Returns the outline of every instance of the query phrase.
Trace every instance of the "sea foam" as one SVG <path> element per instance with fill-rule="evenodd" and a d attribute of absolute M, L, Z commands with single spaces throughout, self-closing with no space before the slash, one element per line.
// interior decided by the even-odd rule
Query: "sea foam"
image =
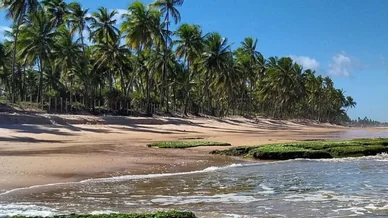
<path fill-rule="evenodd" d="M 194 174 L 211 172 L 228 169 L 229 168 L 242 167 L 245 165 L 243 164 L 231 164 L 231 165 L 220 167 L 210 167 L 206 168 L 203 170 L 184 172 L 170 173 L 156 174 L 134 175 L 127 175 L 114 177 L 102 178 L 89 179 L 81 181 L 76 182 L 54 183 L 50 184 L 36 185 L 32 186 L 13 189 L 0 193 L 0 196 L 3 196 L 12 193 L 20 191 L 24 191 L 39 188 L 58 186 L 65 185 L 77 184 L 90 183 L 103 183 L 116 182 L 133 180 L 157 178 L 174 176 L 185 175 L 189 175 Z M 246 164 L 249 165 L 253 165 L 251 164 Z"/>
<path fill-rule="evenodd" d="M 51 209 L 51 208 L 33 205 L 19 204 L 8 204 L 6 205 L 0 205 L 0 217 L 17 216 L 15 215 L 24 216 L 36 216 L 49 217 L 53 216 L 58 213 L 55 209 Z"/>

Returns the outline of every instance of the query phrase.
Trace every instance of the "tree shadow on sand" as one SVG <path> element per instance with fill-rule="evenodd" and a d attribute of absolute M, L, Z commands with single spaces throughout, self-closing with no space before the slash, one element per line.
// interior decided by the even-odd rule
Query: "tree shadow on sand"
<path fill-rule="evenodd" d="M 59 140 L 41 140 L 30 137 L 19 137 L 13 136 L 11 137 L 0 137 L 0 142 L 11 142 L 28 143 L 62 143 L 65 141 Z"/>
<path fill-rule="evenodd" d="M 99 154 L 116 153 L 120 153 L 123 151 L 118 150 L 116 146 L 114 145 L 107 144 L 105 145 L 100 145 L 97 147 L 93 145 L 82 145 L 59 147 L 51 148 L 36 150 L 8 150 L 4 148 L 0 148 L 0 156 L 42 156 L 62 154 L 70 155 L 91 154 Z"/>

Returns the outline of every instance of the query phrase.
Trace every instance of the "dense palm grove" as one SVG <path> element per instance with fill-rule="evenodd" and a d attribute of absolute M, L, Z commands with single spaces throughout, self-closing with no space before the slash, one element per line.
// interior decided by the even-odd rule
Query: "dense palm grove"
<path fill-rule="evenodd" d="M 388 127 L 388 122 L 381 122 L 374 120 L 367 118 L 369 117 L 364 117 L 362 120 L 359 116 L 358 118 L 347 123 L 349 126 L 360 127 Z"/>
<path fill-rule="evenodd" d="M 141 2 L 133 2 L 122 17 L 119 25 L 117 20 L 118 12 L 101 7 L 93 13 L 76 2 L 68 3 L 61 0 L 0 0 L 8 18 L 13 22 L 12 30 L 6 33 L 6 41 L 0 45 L 0 86 L 5 97 L 14 102 L 31 100 L 37 103 L 46 102 L 48 98 L 59 97 L 66 99 L 69 104 L 81 103 L 84 108 L 95 112 L 98 102 L 104 102 L 104 108 L 114 109 L 127 114 L 128 110 L 144 110 L 148 115 L 153 112 L 151 105 L 159 105 L 160 109 L 167 113 L 174 109 L 183 113 L 205 113 L 220 116 L 235 114 L 247 114 L 262 115 L 278 118 L 304 118 L 322 121 L 337 122 L 348 120 L 347 110 L 356 105 L 353 99 L 345 96 L 342 90 L 336 89 L 330 77 L 316 76 L 313 70 L 303 68 L 288 57 L 271 57 L 266 60 L 257 48 L 258 40 L 250 37 L 245 38 L 236 50 L 233 50 L 229 41 L 218 33 L 204 33 L 199 25 L 187 24 L 179 24 L 181 20 L 179 9 L 184 0 L 158 0 L 150 5 L 145 5 Z M 171 29 L 174 22 L 178 28 Z"/>

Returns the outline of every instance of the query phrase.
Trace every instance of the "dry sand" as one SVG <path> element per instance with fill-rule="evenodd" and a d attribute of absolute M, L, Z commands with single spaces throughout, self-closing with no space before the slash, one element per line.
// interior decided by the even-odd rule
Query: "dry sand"
<path fill-rule="evenodd" d="M 202 169 L 209 166 L 229 164 L 236 161 L 225 157 L 215 157 L 208 154 L 213 148 L 205 147 L 182 150 L 150 148 L 146 147 L 147 143 L 159 141 L 182 140 L 199 140 L 229 142 L 234 146 L 247 145 L 252 145 L 321 138 L 332 138 L 338 136 L 335 132 L 349 130 L 347 128 L 325 124 L 316 124 L 309 122 L 276 121 L 267 119 L 252 119 L 238 118 L 216 119 L 195 118 L 191 119 L 175 118 L 139 118 L 76 116 L 71 115 L 19 114 L 2 113 L 0 117 L 0 191 L 35 185 L 82 180 L 91 178 L 133 174 L 142 174 L 184 171 Z"/>

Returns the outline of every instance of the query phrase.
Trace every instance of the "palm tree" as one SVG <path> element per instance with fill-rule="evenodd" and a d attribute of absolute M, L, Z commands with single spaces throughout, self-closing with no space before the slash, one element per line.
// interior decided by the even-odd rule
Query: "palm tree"
<path fill-rule="evenodd" d="M 0 1 L 1 5 L 1 8 L 3 8 L 7 9 L 7 13 L 6 17 L 12 19 L 14 23 L 22 24 L 19 22 L 21 22 L 26 14 L 29 14 L 35 12 L 40 6 L 38 1 L 36 0 L 2 0 Z"/>
<path fill-rule="evenodd" d="M 145 6 L 142 2 L 135 1 L 128 7 L 129 13 L 124 16 L 124 22 L 122 23 L 121 30 L 125 35 L 126 44 L 131 48 L 137 50 L 138 57 L 142 59 L 142 51 L 146 49 L 150 49 L 154 43 L 157 44 L 160 42 L 161 35 L 160 24 L 160 12 Z M 146 87 L 147 114 L 151 116 L 150 99 L 150 73 L 147 69 L 145 73 L 146 77 Z"/>
<path fill-rule="evenodd" d="M 153 4 L 152 2 L 152 6 L 159 8 L 163 14 L 165 14 L 164 22 L 166 23 L 167 29 L 168 29 L 170 21 L 170 18 L 173 18 L 175 23 L 176 24 L 180 22 L 181 21 L 181 17 L 180 13 L 177 9 L 176 6 L 182 6 L 184 2 L 184 0 L 156 0 Z"/>
<path fill-rule="evenodd" d="M 238 87 L 241 75 L 240 70 L 237 64 L 232 55 L 232 53 L 230 53 L 228 61 L 225 69 L 218 71 L 211 85 L 215 87 L 215 92 L 217 93 L 218 99 L 218 103 L 221 103 L 223 99 L 222 100 L 223 96 L 225 98 L 226 106 L 226 114 L 223 113 L 222 115 L 226 115 L 229 113 L 230 107 L 232 103 L 234 91 L 234 87 Z M 222 105 L 218 108 L 223 109 Z"/>
<path fill-rule="evenodd" d="M 25 93 L 25 89 L 23 87 L 23 82 L 24 72 L 22 68 L 22 64 L 23 64 L 18 56 L 18 48 L 16 48 L 16 58 L 15 69 L 12 73 L 11 63 L 12 65 L 12 59 L 11 61 L 13 50 L 14 50 L 16 34 L 17 30 L 16 31 L 16 26 L 11 26 L 13 27 L 9 30 L 5 30 L 4 34 L 5 38 L 6 38 L 4 43 L 6 50 L 9 63 L 6 64 L 6 72 L 5 72 L 8 77 L 9 87 L 8 91 L 9 91 L 8 95 L 9 99 L 14 99 L 12 100 L 17 101 L 17 95 L 20 94 L 20 99 L 23 99 Z"/>
<path fill-rule="evenodd" d="M 242 71 L 247 79 L 244 83 L 249 84 L 249 104 L 252 105 L 252 98 L 256 81 L 258 81 L 259 77 L 263 72 L 265 63 L 264 58 L 261 54 L 257 49 L 258 40 L 251 37 L 247 37 L 241 43 L 241 47 L 237 51 L 237 58 L 240 65 L 244 70 Z"/>
<path fill-rule="evenodd" d="M 15 70 L 16 58 L 16 52 L 17 44 L 19 36 L 19 30 L 22 23 L 26 14 L 29 14 L 35 12 L 40 6 L 38 0 L 0 0 L 0 7 L 4 9 L 4 8 L 8 10 L 7 11 L 6 17 L 10 19 L 15 23 L 16 23 L 16 27 L 15 30 L 16 30 L 14 43 L 12 57 L 12 82 L 14 79 Z M 12 84 L 12 92 L 15 93 L 15 91 Z M 14 95 L 12 95 L 13 99 L 12 101 L 15 101 Z"/>
<path fill-rule="evenodd" d="M 168 44 L 170 32 L 169 33 L 170 17 L 174 19 L 175 24 L 179 23 L 181 19 L 181 17 L 180 13 L 177 9 L 176 6 L 182 6 L 184 2 L 184 0 L 157 0 L 151 5 L 158 8 L 160 9 L 160 10 L 164 15 L 164 26 L 166 26 L 165 42 L 164 57 L 166 60 L 167 58 L 167 54 L 169 45 Z M 166 77 L 167 79 L 169 73 L 166 64 L 163 68 L 164 74 L 163 72 L 162 84 L 163 82 L 162 87 L 166 87 L 167 97 L 168 95 L 168 86 L 166 86 Z M 164 104 L 164 94 L 165 94 L 162 90 L 161 96 L 162 102 L 162 107 Z M 167 107 L 166 111 L 168 114 L 169 110 L 169 104 L 167 101 Z M 165 64 L 169 63 L 167 62 L 169 61 L 165 60 Z"/>
<path fill-rule="evenodd" d="M 107 44 L 107 45 L 112 42 L 117 42 L 117 41 L 119 37 L 119 30 L 116 26 L 116 19 L 114 19 L 115 15 L 117 15 L 118 12 L 115 10 L 109 13 L 107 9 L 103 7 L 100 7 L 97 12 L 92 13 L 91 24 L 90 26 L 93 31 L 91 37 L 94 42 L 100 44 Z M 113 89 L 113 78 L 112 69 L 110 69 L 108 74 L 109 76 L 109 81 L 110 91 L 114 90 Z"/>
<path fill-rule="evenodd" d="M 176 34 L 179 38 L 173 42 L 176 44 L 176 53 L 178 58 L 181 59 L 183 58 L 185 63 L 186 63 L 186 67 L 187 75 L 185 79 L 185 100 L 184 114 L 187 115 L 188 103 L 190 95 L 190 89 L 191 89 L 190 85 L 193 78 L 193 73 L 191 70 L 191 65 L 194 61 L 194 60 L 200 56 L 203 50 L 203 45 L 204 47 L 203 41 L 204 37 L 201 30 L 200 26 L 196 25 L 182 24 L 178 29 Z"/>
<path fill-rule="evenodd" d="M 271 57 L 268 62 L 267 75 L 265 79 L 265 85 L 261 88 L 261 92 L 264 101 L 270 101 L 274 104 L 274 108 L 272 109 L 273 117 L 277 117 L 277 115 L 284 116 L 284 110 L 288 108 L 293 104 L 293 100 L 296 95 L 293 85 L 294 81 L 295 83 L 294 76 L 295 74 L 293 60 L 290 58 L 286 57 L 278 59 L 277 57 Z"/>
<path fill-rule="evenodd" d="M 195 109 L 202 105 L 214 114 L 219 110 L 221 115 L 228 114 L 231 110 L 251 114 L 261 114 L 278 118 L 303 118 L 316 119 L 323 122 L 345 122 L 349 119 L 346 112 L 357 105 L 351 96 L 346 97 L 344 91 L 335 86 L 332 78 L 319 76 L 312 70 L 303 68 L 288 57 L 271 57 L 267 59 L 258 51 L 258 40 L 253 37 L 248 37 L 243 40 L 237 49 L 232 51 L 230 43 L 218 33 L 204 34 L 198 25 L 182 24 L 174 31 L 170 31 L 172 25 L 181 22 L 181 15 L 177 8 L 183 4 L 183 0 L 156 0 L 148 6 L 137 0 L 128 6 L 128 12 L 123 15 L 122 26 L 117 26 L 117 12 L 101 7 L 90 17 L 88 9 L 83 9 L 79 3 L 62 0 L 42 0 L 42 9 L 38 0 L 0 0 L 2 8 L 7 10 L 8 17 L 13 21 L 12 30 L 6 33 L 6 40 L 0 46 L 0 88 L 6 92 L 8 98 L 17 100 L 25 98 L 25 93 L 38 101 L 47 96 L 67 97 L 70 93 L 70 101 L 84 98 L 89 106 L 94 102 L 104 99 L 117 110 L 117 102 L 129 100 L 134 107 L 141 108 L 146 100 L 147 115 L 151 114 L 151 102 L 159 104 L 168 112 L 171 105 L 184 107 L 184 115 L 188 113 L 190 106 Z"/>
<path fill-rule="evenodd" d="M 52 21 L 56 27 L 60 26 L 61 25 L 65 22 L 66 15 L 70 13 L 69 12 L 68 4 L 62 0 L 43 0 L 42 3 L 43 6 L 46 10 L 48 15 L 51 17 Z"/>
<path fill-rule="evenodd" d="M 252 37 L 248 37 L 244 39 L 245 40 L 241 43 L 242 45 L 242 51 L 249 57 L 252 62 L 255 62 L 257 58 L 261 55 L 257 50 L 258 39 L 253 39 Z"/>
<path fill-rule="evenodd" d="M 104 7 L 100 7 L 97 12 L 92 13 L 91 24 L 90 26 L 93 31 L 93 33 L 91 37 L 92 38 L 94 42 L 103 42 L 107 43 L 110 41 L 117 41 L 118 36 L 119 34 L 119 30 L 116 26 L 116 24 L 117 20 L 113 18 L 119 13 L 115 10 L 114 10 L 109 13 L 107 9 Z"/>
<path fill-rule="evenodd" d="M 11 86 L 9 79 L 9 66 L 7 66 L 7 64 L 10 58 L 9 57 L 9 53 L 8 51 L 9 49 L 6 43 L 0 43 L 0 81 L 3 83 L 4 87 L 5 85 L 4 90 L 8 91 L 9 94 L 11 94 L 10 86 Z"/>
<path fill-rule="evenodd" d="M 69 12 L 66 17 L 66 20 L 72 34 L 77 33 L 81 42 L 83 64 L 79 66 L 81 66 L 81 70 L 83 71 L 82 75 L 88 75 L 88 59 L 86 55 L 85 46 L 85 39 L 84 32 L 90 33 L 90 29 L 88 25 L 88 21 L 92 20 L 91 19 L 88 15 L 89 9 L 83 9 L 79 3 L 77 2 L 73 2 L 68 5 L 69 11 Z M 72 99 L 70 99 L 70 104 L 72 104 Z"/>
<path fill-rule="evenodd" d="M 204 73 L 204 86 L 203 86 L 205 93 L 204 97 L 206 98 L 208 109 L 212 109 L 212 103 L 210 89 L 210 85 L 211 81 L 217 73 L 219 73 L 227 69 L 229 60 L 231 53 L 231 45 L 228 43 L 226 38 L 222 38 L 219 33 L 210 33 L 206 38 L 204 51 L 202 55 L 202 69 Z"/>
<path fill-rule="evenodd" d="M 133 49 L 137 50 L 139 54 L 143 50 L 152 46 L 155 41 L 158 41 L 161 36 L 160 25 L 160 12 L 146 6 L 142 2 L 136 1 L 130 5 L 128 9 L 129 13 L 124 15 L 124 20 L 121 27 L 121 32 L 125 33 L 124 37 L 128 46 Z"/>
<path fill-rule="evenodd" d="M 303 73 L 305 73 L 304 84 L 307 96 L 305 102 L 307 108 L 309 108 L 305 115 L 306 116 L 311 119 L 315 119 L 314 118 L 313 116 L 318 114 L 319 98 L 320 98 L 322 83 L 320 83 L 318 79 L 315 75 L 315 71 L 308 69 Z M 318 116 L 315 118 L 318 119 Z"/>
<path fill-rule="evenodd" d="M 32 102 L 33 96 L 37 97 L 38 95 L 39 90 L 38 86 L 39 82 L 39 77 L 38 79 L 39 72 L 33 69 L 27 69 L 27 71 L 25 74 L 25 87 L 26 91 L 29 95 L 29 98 Z"/>
<path fill-rule="evenodd" d="M 83 54 L 82 49 L 82 45 L 81 45 L 73 40 L 73 34 L 64 26 L 60 26 L 58 30 L 58 34 L 56 37 L 56 42 L 54 51 L 53 55 L 55 55 L 56 59 L 55 65 L 59 67 L 58 68 L 62 70 L 62 75 L 63 81 L 70 83 L 69 92 L 70 90 L 70 104 L 72 104 L 73 88 L 73 83 L 74 83 L 73 79 L 76 71 L 81 68 L 82 62 Z"/>
<path fill-rule="evenodd" d="M 346 112 L 347 112 L 349 108 L 355 108 L 357 106 L 357 102 L 355 102 L 353 98 L 351 96 L 347 96 L 346 98 L 346 102 L 344 106 L 348 109 L 347 110 Z"/>
<path fill-rule="evenodd" d="M 114 41 L 109 41 L 108 43 L 102 42 L 96 45 L 96 55 L 97 59 L 95 63 L 95 69 L 98 69 L 107 66 L 114 69 L 119 73 L 121 85 L 122 93 L 123 96 L 127 97 L 128 93 L 127 91 L 129 84 L 125 82 L 125 65 L 128 65 L 130 61 L 129 60 L 131 54 L 129 49 L 124 45 L 120 45 L 120 41 L 121 37 L 120 36 Z M 111 80 L 113 77 L 108 78 Z"/>
<path fill-rule="evenodd" d="M 50 61 L 52 60 L 51 53 L 54 49 L 56 33 L 54 23 L 50 21 L 43 10 L 37 12 L 30 15 L 25 25 L 21 28 L 20 33 L 20 41 L 19 45 L 20 49 L 20 57 L 24 59 L 24 62 L 28 63 L 33 64 L 37 63 L 39 70 L 40 74 L 39 81 L 39 91 L 37 100 L 40 100 L 42 98 L 43 84 L 43 80 L 44 70 L 50 66 Z"/>
<path fill-rule="evenodd" d="M 2 69 L 3 70 L 5 66 L 7 57 L 7 54 L 6 49 L 3 43 L 0 43 L 0 69 Z"/>
<path fill-rule="evenodd" d="M 85 51 L 84 32 L 85 30 L 90 33 L 90 29 L 87 23 L 87 22 L 92 18 L 88 17 L 88 13 L 89 9 L 82 9 L 81 5 L 77 2 L 73 2 L 68 5 L 70 11 L 66 18 L 68 24 L 70 28 L 71 33 L 76 33 L 77 31 L 80 38 L 82 47 L 83 54 L 85 59 Z"/>

